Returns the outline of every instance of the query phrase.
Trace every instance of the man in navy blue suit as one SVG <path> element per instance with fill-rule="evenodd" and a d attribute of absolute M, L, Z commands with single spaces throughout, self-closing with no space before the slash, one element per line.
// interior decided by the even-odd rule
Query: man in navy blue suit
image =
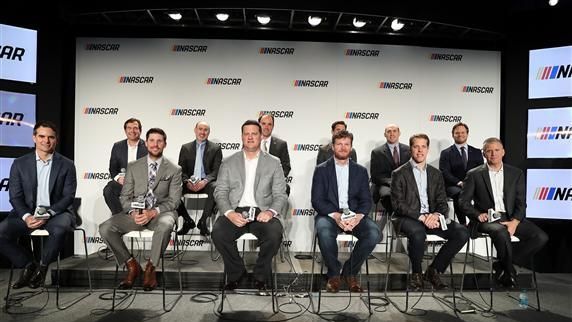
<path fill-rule="evenodd" d="M 319 244 L 323 259 L 328 270 L 327 274 L 328 280 L 326 287 L 328 292 L 338 292 L 340 285 L 340 274 L 351 292 L 362 292 L 361 288 L 356 277 L 363 263 L 381 239 L 381 234 L 380 230 L 373 220 L 368 217 L 371 206 L 371 199 L 369 189 L 369 178 L 366 169 L 351 159 L 350 154 L 352 150 L 353 136 L 350 132 L 342 131 L 332 136 L 334 157 L 319 165 L 315 169 L 313 177 L 311 197 L 313 207 L 316 211 L 315 224 Z M 350 257 L 343 265 L 337 260 L 338 248 L 336 240 L 337 235 L 344 231 L 356 236 L 358 240 Z"/>
<path fill-rule="evenodd" d="M 19 278 L 12 287 L 16 289 L 28 286 L 32 288 L 43 286 L 49 264 L 57 259 L 59 251 L 64 247 L 65 235 L 74 228 L 76 221 L 72 206 L 77 187 L 76 170 L 73 162 L 55 151 L 57 140 L 57 129 L 53 123 L 46 121 L 40 121 L 33 128 L 33 140 L 35 144 L 35 151 L 16 159 L 12 165 L 9 178 L 10 186 L 9 194 L 10 202 L 13 208 L 7 218 L 0 223 L 0 253 L 7 257 L 15 267 L 24 268 Z M 34 229 L 45 229 L 50 233 L 44 246 L 40 264 L 36 263 L 32 254 L 17 243 L 17 239 L 23 235 L 30 234 Z M 38 218 L 39 213 L 44 213 L 44 217 Z"/>
<path fill-rule="evenodd" d="M 459 211 L 459 196 L 463 187 L 463 181 L 468 171 L 478 166 L 483 164 L 483 157 L 480 150 L 467 144 L 469 129 L 465 123 L 459 122 L 454 125 L 452 129 L 452 136 L 455 143 L 440 153 L 439 168 L 443 175 L 446 188 L 446 192 L 447 196 L 453 199 L 454 210 L 460 224 L 467 225 L 466 215 Z"/>

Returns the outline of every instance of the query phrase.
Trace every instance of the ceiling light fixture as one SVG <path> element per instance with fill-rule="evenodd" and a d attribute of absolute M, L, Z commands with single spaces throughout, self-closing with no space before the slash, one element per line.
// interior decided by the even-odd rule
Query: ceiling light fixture
<path fill-rule="evenodd" d="M 317 26 L 322 22 L 322 18 L 318 16 L 310 16 L 312 15 L 308 16 L 308 22 L 312 27 L 316 27 Z"/>
<path fill-rule="evenodd" d="M 229 19 L 229 14 L 225 13 L 218 13 L 215 15 L 218 20 L 222 22 L 224 22 Z"/>
<path fill-rule="evenodd" d="M 257 15 L 256 17 L 258 22 L 262 25 L 267 25 L 271 20 L 270 16 L 266 15 Z"/>
<path fill-rule="evenodd" d="M 367 22 L 363 20 L 361 20 L 356 17 L 353 19 L 353 23 L 354 27 L 359 28 L 361 28 L 365 26 Z"/>
<path fill-rule="evenodd" d="M 182 14 L 178 12 L 171 12 L 173 13 L 169 13 L 168 16 L 172 19 L 176 21 L 180 21 L 178 20 L 182 19 Z"/>
<path fill-rule="evenodd" d="M 392 22 L 391 24 L 391 28 L 395 31 L 397 31 L 401 30 L 404 26 L 404 24 L 400 22 L 399 21 L 396 17 Z"/>
<path fill-rule="evenodd" d="M 556 6 L 558 4 L 559 0 L 549 0 L 548 3 L 550 6 Z"/>

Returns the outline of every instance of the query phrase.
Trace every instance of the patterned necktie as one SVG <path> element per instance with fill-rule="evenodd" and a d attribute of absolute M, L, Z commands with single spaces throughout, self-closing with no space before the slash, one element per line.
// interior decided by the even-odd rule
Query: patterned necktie
<path fill-rule="evenodd" d="M 463 162 L 465 170 L 467 167 L 468 160 L 465 148 L 463 145 L 461 148 L 461 155 Z"/>
<path fill-rule="evenodd" d="M 393 153 L 393 160 L 395 167 L 398 167 L 399 165 L 399 155 L 397 147 L 397 146 L 398 145 L 394 146 Z"/>
<path fill-rule="evenodd" d="M 152 190 L 156 180 L 157 172 L 157 162 L 153 162 L 149 164 L 148 181 L 148 191 L 146 195 L 145 200 L 146 208 L 149 209 L 153 208 L 154 205 L 156 201 L 153 190 Z"/>

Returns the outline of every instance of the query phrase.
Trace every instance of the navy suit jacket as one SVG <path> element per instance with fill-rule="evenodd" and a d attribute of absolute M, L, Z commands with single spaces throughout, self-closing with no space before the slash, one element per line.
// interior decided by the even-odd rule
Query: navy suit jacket
<path fill-rule="evenodd" d="M 112 148 L 111 153 L 109 165 L 109 171 L 112 179 L 121 172 L 121 169 L 125 169 L 123 172 L 125 173 L 128 163 L 128 156 L 127 139 L 115 142 Z M 144 140 L 140 139 L 138 146 L 136 159 L 140 158 L 147 155 L 148 153 Z"/>
<path fill-rule="evenodd" d="M 458 181 L 463 181 L 468 171 L 478 166 L 483 164 L 483 157 L 480 150 L 472 146 L 468 145 L 468 155 L 467 168 L 465 169 L 459 150 L 456 147 L 454 143 L 453 145 L 442 151 L 441 151 L 439 163 L 439 168 L 443 175 L 446 187 L 453 186 L 457 186 Z"/>
<path fill-rule="evenodd" d="M 37 188 L 38 187 L 37 180 L 36 155 L 35 151 L 14 160 L 10 171 L 9 188 L 9 196 L 10 202 L 13 207 L 11 213 L 21 217 L 27 213 L 33 214 L 36 206 Z M 56 152 L 52 155 L 52 163 L 49 181 L 50 208 L 57 215 L 67 211 L 73 213 L 72 205 L 75 197 L 77 185 L 76 171 L 74 162 Z"/>
<path fill-rule="evenodd" d="M 401 143 L 399 143 L 399 151 L 400 161 L 398 166 L 394 165 L 392 154 L 390 150 L 389 145 L 386 143 L 372 150 L 371 155 L 371 163 L 370 167 L 371 173 L 371 181 L 378 187 L 391 185 L 391 177 L 392 171 L 409 161 L 411 156 L 409 146 Z"/>
<path fill-rule="evenodd" d="M 312 205 L 318 215 L 327 215 L 331 213 L 340 211 L 339 202 L 337 181 L 334 158 L 331 158 L 316 167 L 313 176 L 311 196 Z M 348 203 L 349 209 L 356 213 L 360 213 L 367 216 L 371 208 L 371 198 L 369 188 L 369 179 L 367 169 L 350 159 L 349 164 Z"/>
<path fill-rule="evenodd" d="M 284 175 L 286 178 L 291 170 L 290 159 L 288 149 L 287 142 L 278 138 L 274 136 L 271 136 L 271 143 L 269 148 L 268 153 L 280 159 L 281 165 L 283 169 Z"/>

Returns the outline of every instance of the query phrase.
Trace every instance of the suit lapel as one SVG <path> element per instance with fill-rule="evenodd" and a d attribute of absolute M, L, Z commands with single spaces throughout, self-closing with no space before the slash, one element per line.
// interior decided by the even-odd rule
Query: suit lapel
<path fill-rule="evenodd" d="M 137 149 L 137 159 L 138 159 L 146 155 L 147 154 L 146 150 L 145 141 L 144 142 L 141 138 Z M 125 145 L 125 149 L 127 149 L 127 142 Z M 125 155 L 127 155 L 126 153 Z"/>
<path fill-rule="evenodd" d="M 262 151 L 260 151 L 259 154 L 259 160 L 258 160 L 256 169 L 255 174 L 254 191 L 257 191 L 257 189 L 260 179 L 262 176 L 262 172 L 264 165 L 265 159 L 267 156 L 267 154 Z"/>
<path fill-rule="evenodd" d="M 339 203 L 339 199 L 337 182 L 337 178 L 335 166 L 335 161 L 332 157 L 329 162 L 332 163 L 328 165 L 328 180 L 330 180 L 329 185 L 327 186 L 331 187 L 331 189 L 329 193 L 334 197 L 335 203 L 338 207 Z"/>
<path fill-rule="evenodd" d="M 163 178 L 168 171 L 169 165 L 168 161 L 166 160 L 164 156 L 163 155 L 163 159 L 159 168 L 157 172 L 156 179 L 153 186 L 152 185 L 152 190 L 156 190 L 155 189 L 158 185 L 161 179 L 162 178 Z"/>
<path fill-rule="evenodd" d="M 494 196 L 491 182 L 487 165 L 485 165 L 487 164 L 483 165 L 483 169 L 481 170 L 481 174 L 489 195 L 490 200 L 494 203 Z"/>
<path fill-rule="evenodd" d="M 417 185 L 415 178 L 413 174 L 413 168 L 411 164 L 409 164 L 408 167 L 408 171 L 405 171 L 405 177 L 408 182 L 407 183 L 408 186 L 413 186 L 415 187 L 414 191 L 416 198 L 416 200 L 420 200 L 420 197 Z M 428 195 L 429 197 L 429 193 L 428 191 Z"/>
<path fill-rule="evenodd" d="M 240 151 L 238 155 L 237 156 L 238 170 L 240 178 L 240 182 L 242 183 L 243 188 L 243 190 L 246 183 L 245 180 L 245 164 L 244 157 L 245 159 L 244 151 Z M 242 191 L 241 196 L 242 194 L 245 191 Z"/>
<path fill-rule="evenodd" d="M 52 159 L 52 163 L 50 172 L 49 185 L 49 189 L 50 199 L 57 178 L 59 174 L 59 171 L 61 167 L 61 160 L 60 156 L 55 153 L 54 152 Z"/>
<path fill-rule="evenodd" d="M 194 175 L 194 170 L 196 159 L 196 140 L 194 140 L 191 144 L 190 151 L 190 155 L 192 156 L 190 160 L 191 160 L 190 169 L 188 170 L 192 171 L 192 174 L 190 175 Z M 203 153 L 203 157 L 204 159 L 204 155 Z"/>
<path fill-rule="evenodd" d="M 37 200 L 37 189 L 38 185 L 37 180 L 37 171 L 36 158 L 36 154 L 35 152 L 30 155 L 31 156 L 27 162 L 28 163 L 25 168 L 28 169 L 33 169 L 33 171 L 29 172 L 30 176 L 29 180 L 30 178 L 31 187 L 33 187 L 33 197 L 34 205 L 36 204 Z"/>

